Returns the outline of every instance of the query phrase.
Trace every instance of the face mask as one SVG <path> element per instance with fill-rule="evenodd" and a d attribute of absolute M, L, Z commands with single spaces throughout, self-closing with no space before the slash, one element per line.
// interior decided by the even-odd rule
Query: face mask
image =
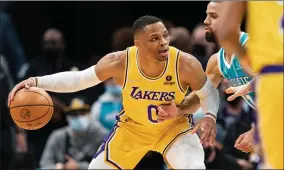
<path fill-rule="evenodd" d="M 43 48 L 43 52 L 42 50 L 44 56 L 47 58 L 57 58 L 61 56 L 62 52 L 63 51 L 59 48 L 53 47 L 47 47 Z"/>
<path fill-rule="evenodd" d="M 106 92 L 116 96 L 121 95 L 122 89 L 119 85 L 114 86 L 109 85 L 105 86 L 105 88 Z"/>
<path fill-rule="evenodd" d="M 89 116 L 87 115 L 83 116 L 73 117 L 67 117 L 67 122 L 68 120 L 69 125 L 73 131 L 78 132 L 83 132 L 87 130 L 89 126 L 90 123 Z"/>

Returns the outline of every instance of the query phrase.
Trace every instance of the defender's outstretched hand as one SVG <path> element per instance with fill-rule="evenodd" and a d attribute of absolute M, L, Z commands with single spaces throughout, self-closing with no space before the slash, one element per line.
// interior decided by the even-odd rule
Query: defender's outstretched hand
<path fill-rule="evenodd" d="M 32 77 L 32 78 L 27 79 L 19 83 L 13 88 L 9 94 L 8 99 L 8 106 L 10 106 L 10 104 L 14 97 L 17 91 L 21 90 L 21 89 L 25 88 L 29 89 L 31 87 L 35 87 L 36 85 L 36 79 Z"/>
<path fill-rule="evenodd" d="M 249 83 L 236 87 L 230 87 L 224 91 L 228 94 L 233 94 L 227 98 L 228 101 L 232 101 L 236 98 L 242 96 L 243 96 L 249 93 L 251 88 L 251 84 Z"/>
<path fill-rule="evenodd" d="M 248 153 L 252 151 L 253 149 L 253 144 L 254 128 L 252 128 L 252 129 L 239 136 L 235 143 L 234 147 L 242 151 L 243 152 Z"/>

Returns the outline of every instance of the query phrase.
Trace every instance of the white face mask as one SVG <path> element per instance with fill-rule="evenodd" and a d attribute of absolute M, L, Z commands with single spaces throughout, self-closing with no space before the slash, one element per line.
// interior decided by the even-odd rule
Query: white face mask
<path fill-rule="evenodd" d="M 68 120 L 69 126 L 72 127 L 70 128 L 76 132 L 85 132 L 88 128 L 90 124 L 90 122 L 89 115 L 83 115 L 85 116 L 71 117 L 67 117 L 67 122 Z"/>

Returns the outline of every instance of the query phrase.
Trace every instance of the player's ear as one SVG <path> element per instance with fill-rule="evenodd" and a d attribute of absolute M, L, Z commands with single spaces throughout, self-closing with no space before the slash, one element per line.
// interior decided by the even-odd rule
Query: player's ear
<path fill-rule="evenodd" d="M 139 40 L 134 40 L 134 44 L 138 49 L 140 47 L 140 43 Z"/>

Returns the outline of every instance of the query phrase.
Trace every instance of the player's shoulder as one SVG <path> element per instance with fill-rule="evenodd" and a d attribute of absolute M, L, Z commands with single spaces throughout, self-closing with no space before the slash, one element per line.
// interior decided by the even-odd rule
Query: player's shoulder
<path fill-rule="evenodd" d="M 124 51 L 119 51 L 108 53 L 108 54 L 104 56 L 104 60 L 106 60 L 108 62 L 113 64 L 117 67 L 124 67 L 127 53 L 127 50 L 122 50 Z"/>
<path fill-rule="evenodd" d="M 209 59 L 207 63 L 206 70 L 207 75 L 208 73 L 212 74 L 210 73 L 220 74 L 219 65 L 219 61 L 220 63 L 219 58 L 219 52 L 215 53 L 209 58 Z"/>
<path fill-rule="evenodd" d="M 200 69 L 201 68 L 202 70 L 202 66 L 198 59 L 192 55 L 188 53 L 181 51 L 180 50 L 179 65 L 180 69 L 181 67 L 180 71 L 186 74 L 190 74 L 195 72 L 195 71 Z"/>

